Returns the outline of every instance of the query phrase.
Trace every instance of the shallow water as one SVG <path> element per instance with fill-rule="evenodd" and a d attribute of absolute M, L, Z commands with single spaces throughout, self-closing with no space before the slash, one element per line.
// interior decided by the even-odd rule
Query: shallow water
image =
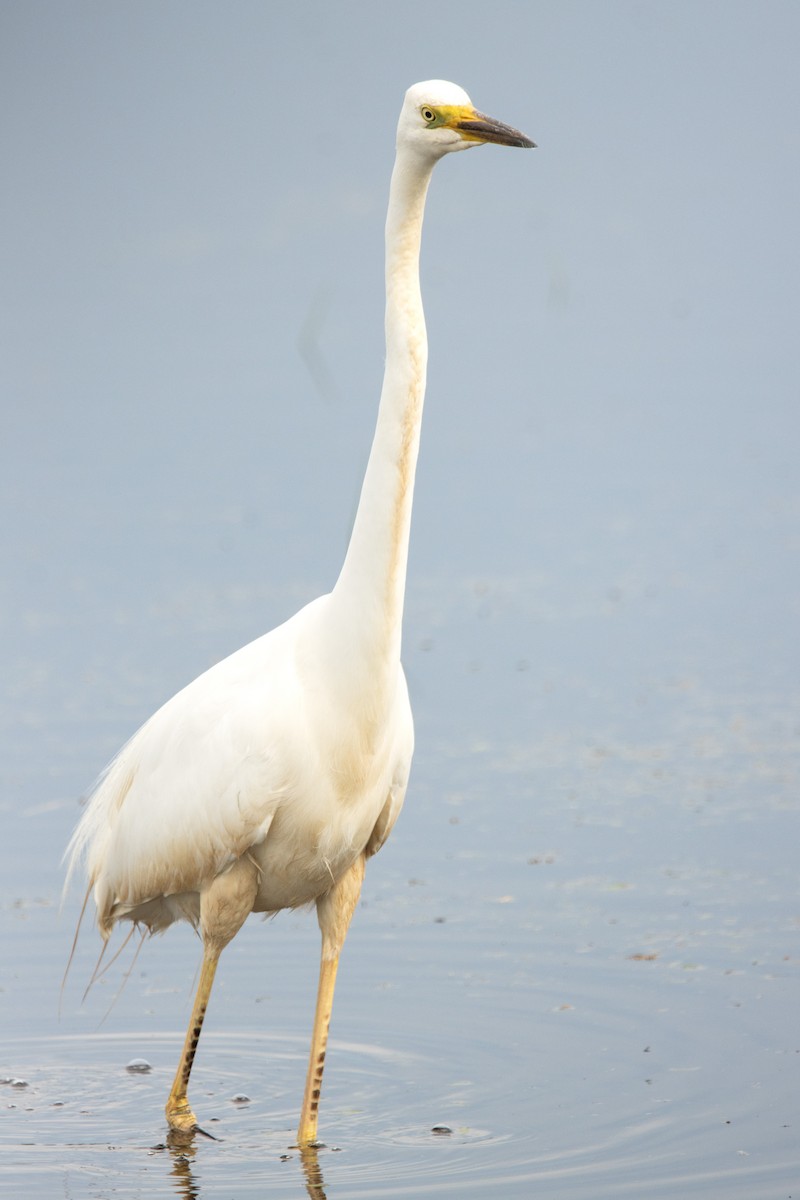
<path fill-rule="evenodd" d="M 14 965 L 4 982 L 0 1158 L 5 1193 L 35 1196 L 431 1196 L 451 1194 L 564 1197 L 679 1196 L 786 1198 L 797 1193 L 800 1054 L 796 1023 L 800 902 L 796 864 L 796 738 L 788 690 L 753 697 L 730 688 L 713 694 L 695 679 L 640 683 L 638 727 L 624 706 L 605 705 L 601 738 L 581 726 L 586 682 L 561 678 L 554 694 L 506 656 L 507 670 L 488 672 L 436 638 L 409 652 L 409 672 L 426 680 L 420 753 L 406 811 L 390 842 L 372 864 L 343 958 L 321 1114 L 322 1150 L 305 1158 L 292 1148 L 310 1029 L 318 947 L 314 917 L 303 912 L 250 922 L 225 952 L 189 1092 L 208 1138 L 183 1147 L 164 1145 L 163 1105 L 183 1037 L 200 951 L 193 933 L 180 927 L 144 946 L 134 962 L 131 945 L 80 1005 L 98 947 L 87 922 L 57 1016 L 58 988 L 78 907 L 74 896 L 59 919 L 57 857 L 77 810 L 58 779 L 41 802 L 42 776 L 29 763 L 3 816 L 15 853 L 5 865 L 2 928 L 5 962 Z M 453 646 L 475 645 L 480 621 L 468 592 L 447 619 Z M 495 712 L 507 688 L 518 704 L 503 707 L 505 740 L 472 737 L 472 712 Z M 460 675 L 458 705 L 466 745 L 459 745 L 455 710 L 437 718 L 438 690 Z M 507 609 L 490 654 L 524 634 Z M 549 714 L 525 741 L 519 734 L 541 703 Z M 134 1058 L 152 1064 L 146 1075 L 125 1070 Z M 575 722 L 555 728 L 562 705 Z M 438 746 L 426 734 L 427 720 L 438 730 Z"/>
<path fill-rule="evenodd" d="M 94 560 L 63 564 L 68 586 L 51 599 L 20 573 L 3 724 L 0 1063 L 0 1178 L 6 1194 L 35 1197 L 178 1196 L 542 1196 L 570 1199 L 649 1196 L 783 1200 L 798 1194 L 800 890 L 798 875 L 798 705 L 792 592 L 764 586 L 769 619 L 740 637 L 752 595 L 722 563 L 704 560 L 698 532 L 675 502 L 671 553 L 688 566 L 677 578 L 633 531 L 619 548 L 619 561 L 639 559 L 638 574 L 622 574 L 604 540 L 557 556 L 550 570 L 474 580 L 428 574 L 410 586 L 405 655 L 417 722 L 418 748 L 406 808 L 389 842 L 372 863 L 342 961 L 322 1103 L 318 1162 L 292 1150 L 316 985 L 318 933 L 311 913 L 282 914 L 268 923 L 252 918 L 224 953 L 189 1091 L 202 1125 L 217 1139 L 166 1149 L 163 1105 L 181 1045 L 199 960 L 198 940 L 184 926 L 123 955 L 80 1001 L 99 947 L 87 919 L 59 1008 L 59 988 L 80 906 L 76 887 L 59 917 L 60 857 L 92 774 L 161 698 L 213 658 L 275 623 L 315 588 L 210 587 L 188 554 L 180 587 L 148 584 L 152 597 L 109 598 Z M 742 548 L 769 566 L 771 551 L 756 527 L 739 529 Z M 773 532 L 775 554 L 792 539 L 789 518 Z M 147 1075 L 125 1071 L 134 1058 L 152 1064 Z"/>

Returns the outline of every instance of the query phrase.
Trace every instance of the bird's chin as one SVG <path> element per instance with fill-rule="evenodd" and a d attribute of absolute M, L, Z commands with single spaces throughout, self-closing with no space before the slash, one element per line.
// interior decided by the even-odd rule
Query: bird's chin
<path fill-rule="evenodd" d="M 442 139 L 437 148 L 437 158 L 443 157 L 448 154 L 467 150 L 482 144 L 480 140 L 464 138 L 460 133 L 454 133 L 446 141 Z"/>

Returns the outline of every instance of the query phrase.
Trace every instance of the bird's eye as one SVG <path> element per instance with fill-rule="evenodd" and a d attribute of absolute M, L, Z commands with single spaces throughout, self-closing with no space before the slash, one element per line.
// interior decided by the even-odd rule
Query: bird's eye
<path fill-rule="evenodd" d="M 423 106 L 421 109 L 421 114 L 423 118 L 428 124 L 432 124 L 436 119 L 436 115 L 433 109 L 427 106 Z"/>

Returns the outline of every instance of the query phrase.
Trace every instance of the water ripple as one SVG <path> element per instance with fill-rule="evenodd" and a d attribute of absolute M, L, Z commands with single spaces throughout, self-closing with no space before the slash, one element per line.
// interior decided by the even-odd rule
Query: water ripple
<path fill-rule="evenodd" d="M 590 1083 L 587 1095 L 578 1087 L 568 1108 L 557 1094 L 531 1090 L 522 1109 L 509 1111 L 508 1096 L 521 1080 L 511 1065 L 499 1070 L 487 1047 L 471 1046 L 471 1077 L 442 1082 L 441 1035 L 411 1049 L 333 1041 L 330 1054 L 335 1063 L 326 1092 L 322 1129 L 327 1143 L 316 1152 L 301 1152 L 291 1146 L 307 1049 L 302 1040 L 263 1035 L 208 1032 L 195 1081 L 193 1100 L 205 1128 L 219 1141 L 197 1138 L 187 1144 L 166 1141 L 162 1107 L 181 1038 L 179 1032 L 147 1033 L 150 1073 L 129 1073 L 125 1067 L 142 1035 L 119 1033 L 38 1038 L 14 1047 L 18 1062 L 26 1064 L 26 1089 L 3 1089 L 2 1142 L 6 1176 L 29 1196 L 107 1197 L 164 1196 L 193 1200 L 220 1195 L 309 1197 L 313 1200 L 402 1196 L 543 1197 L 578 1200 L 632 1196 L 701 1196 L 788 1197 L 788 1129 L 781 1154 L 750 1156 L 701 1088 L 692 1107 L 658 1096 L 645 1106 L 627 1089 L 607 1104 Z M 471 1123 L 476 1111 L 496 1116 L 495 1127 Z"/>

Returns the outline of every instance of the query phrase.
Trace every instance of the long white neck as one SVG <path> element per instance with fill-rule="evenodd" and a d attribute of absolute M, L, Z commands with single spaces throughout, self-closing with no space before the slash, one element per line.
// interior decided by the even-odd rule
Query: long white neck
<path fill-rule="evenodd" d="M 433 164 L 399 149 L 392 176 L 386 227 L 386 361 L 377 424 L 346 557 L 331 597 L 332 613 L 343 642 L 341 649 L 356 669 L 361 660 L 366 671 L 399 663 L 402 620 L 412 504 L 426 378 L 427 342 L 419 279 L 419 258 L 425 199 Z"/>

